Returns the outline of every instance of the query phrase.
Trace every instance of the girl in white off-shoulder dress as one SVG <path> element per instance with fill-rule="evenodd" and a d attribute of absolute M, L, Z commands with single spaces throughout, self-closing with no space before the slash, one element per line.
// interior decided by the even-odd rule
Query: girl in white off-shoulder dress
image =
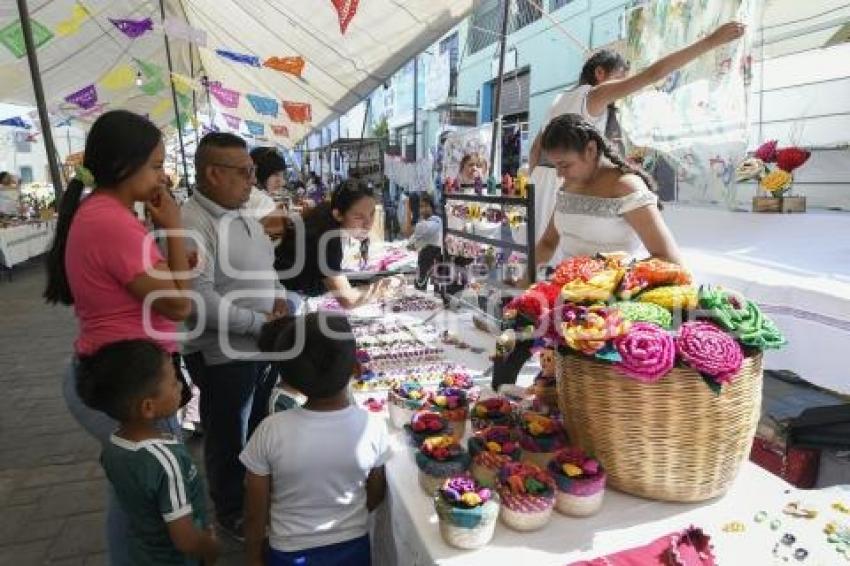
<path fill-rule="evenodd" d="M 643 171 L 625 162 L 594 127 L 579 115 L 567 114 L 555 118 L 544 131 L 542 137 L 542 148 L 564 182 L 557 195 L 555 209 L 543 236 L 536 246 L 536 267 L 547 263 L 559 245 L 567 257 L 579 255 L 593 255 L 599 252 L 623 252 L 636 259 L 651 256 L 682 264 L 680 252 L 660 213 L 652 179 Z"/>

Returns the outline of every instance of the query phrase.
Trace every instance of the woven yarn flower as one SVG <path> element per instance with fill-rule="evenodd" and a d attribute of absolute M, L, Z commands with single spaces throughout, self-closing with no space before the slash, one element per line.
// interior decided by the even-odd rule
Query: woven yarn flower
<path fill-rule="evenodd" d="M 666 286 L 689 285 L 692 281 L 691 274 L 684 268 L 677 264 L 655 258 L 651 258 L 634 264 L 624 276 L 617 295 L 624 300 L 628 300 L 643 290 L 654 287 Z"/>
<path fill-rule="evenodd" d="M 672 315 L 668 310 L 658 305 L 651 303 L 629 302 L 618 302 L 611 306 L 619 310 L 624 318 L 632 322 L 648 322 L 653 323 L 663 328 L 668 329 L 672 327 Z"/>
<path fill-rule="evenodd" d="M 791 173 L 777 168 L 762 178 L 760 182 L 760 187 L 763 189 L 772 193 L 784 191 L 791 186 L 793 179 Z"/>
<path fill-rule="evenodd" d="M 779 349 L 787 343 L 786 338 L 770 319 L 764 316 L 757 304 L 733 292 L 717 287 L 702 287 L 699 293 L 700 308 L 707 312 L 712 321 L 735 336 L 739 342 L 747 346 L 762 349 Z"/>
<path fill-rule="evenodd" d="M 566 303 L 557 306 L 544 313 L 538 319 L 536 327 L 540 332 L 540 336 L 544 341 L 554 345 L 560 345 L 564 343 L 562 329 L 562 323 L 572 323 L 580 318 L 585 316 L 589 309 L 588 307 L 577 305 L 570 303 Z"/>
<path fill-rule="evenodd" d="M 499 476 L 501 488 L 516 495 L 529 494 L 527 495 L 545 496 L 554 492 L 554 481 L 547 472 L 532 464 L 525 464 L 517 462 L 511 462 L 504 465 L 500 471 Z"/>
<path fill-rule="evenodd" d="M 454 458 L 462 453 L 462 449 L 460 445 L 454 437 L 449 435 L 439 435 L 430 437 L 424 440 L 420 447 L 420 452 L 429 457 L 436 460 L 443 461 Z"/>
<path fill-rule="evenodd" d="M 810 151 L 801 149 L 797 147 L 792 147 L 788 148 L 784 148 L 777 151 L 776 160 L 777 166 L 781 169 L 789 173 L 791 173 L 798 168 L 807 162 L 811 155 Z"/>
<path fill-rule="evenodd" d="M 615 364 L 616 368 L 624 374 L 644 383 L 654 383 L 666 375 L 674 366 L 676 354 L 675 341 L 669 333 L 660 327 L 650 323 L 640 322 L 631 325 L 629 332 L 615 339 L 613 343 L 622 361 Z"/>
<path fill-rule="evenodd" d="M 736 169 L 736 180 L 740 182 L 759 178 L 765 171 L 765 165 L 763 161 L 755 156 L 744 160 L 740 163 Z"/>
<path fill-rule="evenodd" d="M 449 477 L 440 489 L 440 495 L 449 503 L 458 507 L 471 508 L 482 505 L 492 498 L 492 493 L 489 489 L 481 487 L 474 479 L 466 475 Z"/>
<path fill-rule="evenodd" d="M 761 145 L 755 152 L 755 157 L 766 163 L 772 163 L 776 161 L 777 153 L 777 140 L 769 140 Z"/>
<path fill-rule="evenodd" d="M 587 302 L 603 302 L 608 300 L 613 294 L 624 274 L 624 270 L 620 268 L 613 269 L 604 269 L 596 273 L 586 281 L 579 279 L 568 282 L 562 287 L 561 295 L 565 301 L 578 303 Z"/>
<path fill-rule="evenodd" d="M 698 372 L 711 376 L 718 384 L 731 383 L 739 371 L 743 361 L 743 353 L 741 347 L 736 341 L 717 326 L 708 322 L 685 322 L 680 328 L 676 343 L 679 354 L 683 361 Z"/>
<path fill-rule="evenodd" d="M 590 307 L 584 315 L 571 322 L 562 322 L 562 332 L 565 342 L 569 347 L 586 355 L 593 355 L 604 347 L 607 341 L 617 337 L 628 331 L 630 323 L 623 318 L 619 310 L 605 307 Z"/>
<path fill-rule="evenodd" d="M 521 295 L 513 299 L 507 304 L 503 310 L 505 317 L 509 319 L 515 319 L 519 314 L 523 315 L 532 322 L 536 321 L 545 311 L 554 307 L 560 292 L 560 287 L 547 282 L 534 285 Z"/>
<path fill-rule="evenodd" d="M 638 301 L 655 304 L 672 311 L 679 309 L 689 310 L 695 308 L 698 303 L 698 292 L 694 287 L 688 286 L 665 286 L 649 290 L 643 293 L 638 297 Z"/>

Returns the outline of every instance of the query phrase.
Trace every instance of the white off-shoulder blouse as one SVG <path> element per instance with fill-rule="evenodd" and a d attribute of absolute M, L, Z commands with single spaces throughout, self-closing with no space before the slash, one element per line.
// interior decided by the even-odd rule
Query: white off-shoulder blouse
<path fill-rule="evenodd" d="M 611 252 L 620 251 L 628 253 L 632 258 L 640 258 L 648 255 L 639 237 L 622 215 L 637 209 L 648 206 L 657 206 L 657 196 L 647 189 L 641 189 L 623 197 L 609 198 L 578 194 L 559 190 L 557 195 L 554 216 L 554 224 L 560 236 L 559 250 L 563 257 L 582 255 L 593 255 L 599 252 Z"/>

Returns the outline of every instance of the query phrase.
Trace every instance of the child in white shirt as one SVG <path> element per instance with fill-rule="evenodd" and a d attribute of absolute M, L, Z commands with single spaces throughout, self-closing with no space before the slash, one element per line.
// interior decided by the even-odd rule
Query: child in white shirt
<path fill-rule="evenodd" d="M 290 354 L 291 359 L 277 362 L 282 380 L 308 397 L 305 405 L 267 417 L 257 428 L 240 458 L 246 469 L 246 514 L 245 529 L 248 564 L 254 566 L 337 564 L 370 566 L 368 513 L 380 504 L 385 494 L 384 466 L 389 454 L 386 422 L 349 403 L 348 385 L 355 363 L 355 342 L 346 317 L 327 313 L 311 313 L 304 317 L 279 319 L 266 325 L 260 340 L 262 350 Z M 270 523 L 268 557 L 264 558 L 266 527 Z"/>

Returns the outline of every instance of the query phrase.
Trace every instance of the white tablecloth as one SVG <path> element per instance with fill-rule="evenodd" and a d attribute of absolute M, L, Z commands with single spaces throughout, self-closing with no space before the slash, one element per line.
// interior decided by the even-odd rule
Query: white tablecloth
<path fill-rule="evenodd" d="M 816 491 L 800 491 L 747 461 L 728 495 L 717 500 L 696 504 L 676 504 L 650 501 L 609 490 L 600 513 L 589 519 L 572 519 L 555 513 L 548 527 L 533 533 L 517 533 L 498 523 L 493 541 L 478 551 L 460 551 L 445 544 L 440 536 L 432 501 L 422 491 L 418 483 L 418 471 L 413 458 L 414 449 L 401 432 L 391 428 L 393 455 L 387 465 L 388 493 L 386 504 L 374 515 L 372 535 L 375 564 L 412 566 L 436 564 L 454 566 L 489 566 L 505 564 L 562 565 L 646 544 L 663 535 L 695 525 L 702 528 L 712 536 L 720 564 L 757 566 L 788 563 L 772 555 L 773 548 L 784 533 L 791 532 L 811 554 L 803 564 L 833 566 L 839 563 L 822 530 L 828 518 L 850 523 L 850 517 L 829 508 L 835 500 L 850 504 L 850 487 Z M 439 328 L 452 330 L 472 346 L 492 348 L 494 337 L 472 327 L 470 313 L 441 312 L 429 320 Z M 479 376 L 490 365 L 486 354 L 476 354 L 467 349 L 447 347 L 446 358 L 465 364 Z M 816 520 L 796 519 L 782 514 L 782 508 L 794 499 L 813 503 L 821 512 Z M 744 522 L 747 530 L 743 534 L 722 532 L 723 525 L 732 521 Z M 529 383 L 537 367 L 526 367 L 518 383 Z M 406 315 L 388 315 L 397 319 L 420 320 L 426 317 L 419 312 Z M 756 524 L 752 517 L 762 509 L 769 514 L 768 522 Z M 772 518 L 779 518 L 783 525 L 774 532 L 768 524 Z M 358 399 L 375 394 L 357 393 Z"/>
<path fill-rule="evenodd" d="M 788 337 L 789 345 L 783 350 L 767 353 L 765 363 L 768 369 L 790 369 L 814 384 L 850 395 L 845 359 L 838 352 L 850 351 L 850 213 L 814 211 L 803 214 L 758 214 L 718 209 L 670 205 L 665 208 L 664 217 L 684 253 L 688 265 L 699 283 L 720 284 L 739 291 L 761 305 Z"/>
<path fill-rule="evenodd" d="M 50 248 L 55 230 L 56 220 L 48 220 L 48 221 L 29 223 L 17 226 L 0 229 L 0 264 L 8 268 L 44 253 Z"/>

